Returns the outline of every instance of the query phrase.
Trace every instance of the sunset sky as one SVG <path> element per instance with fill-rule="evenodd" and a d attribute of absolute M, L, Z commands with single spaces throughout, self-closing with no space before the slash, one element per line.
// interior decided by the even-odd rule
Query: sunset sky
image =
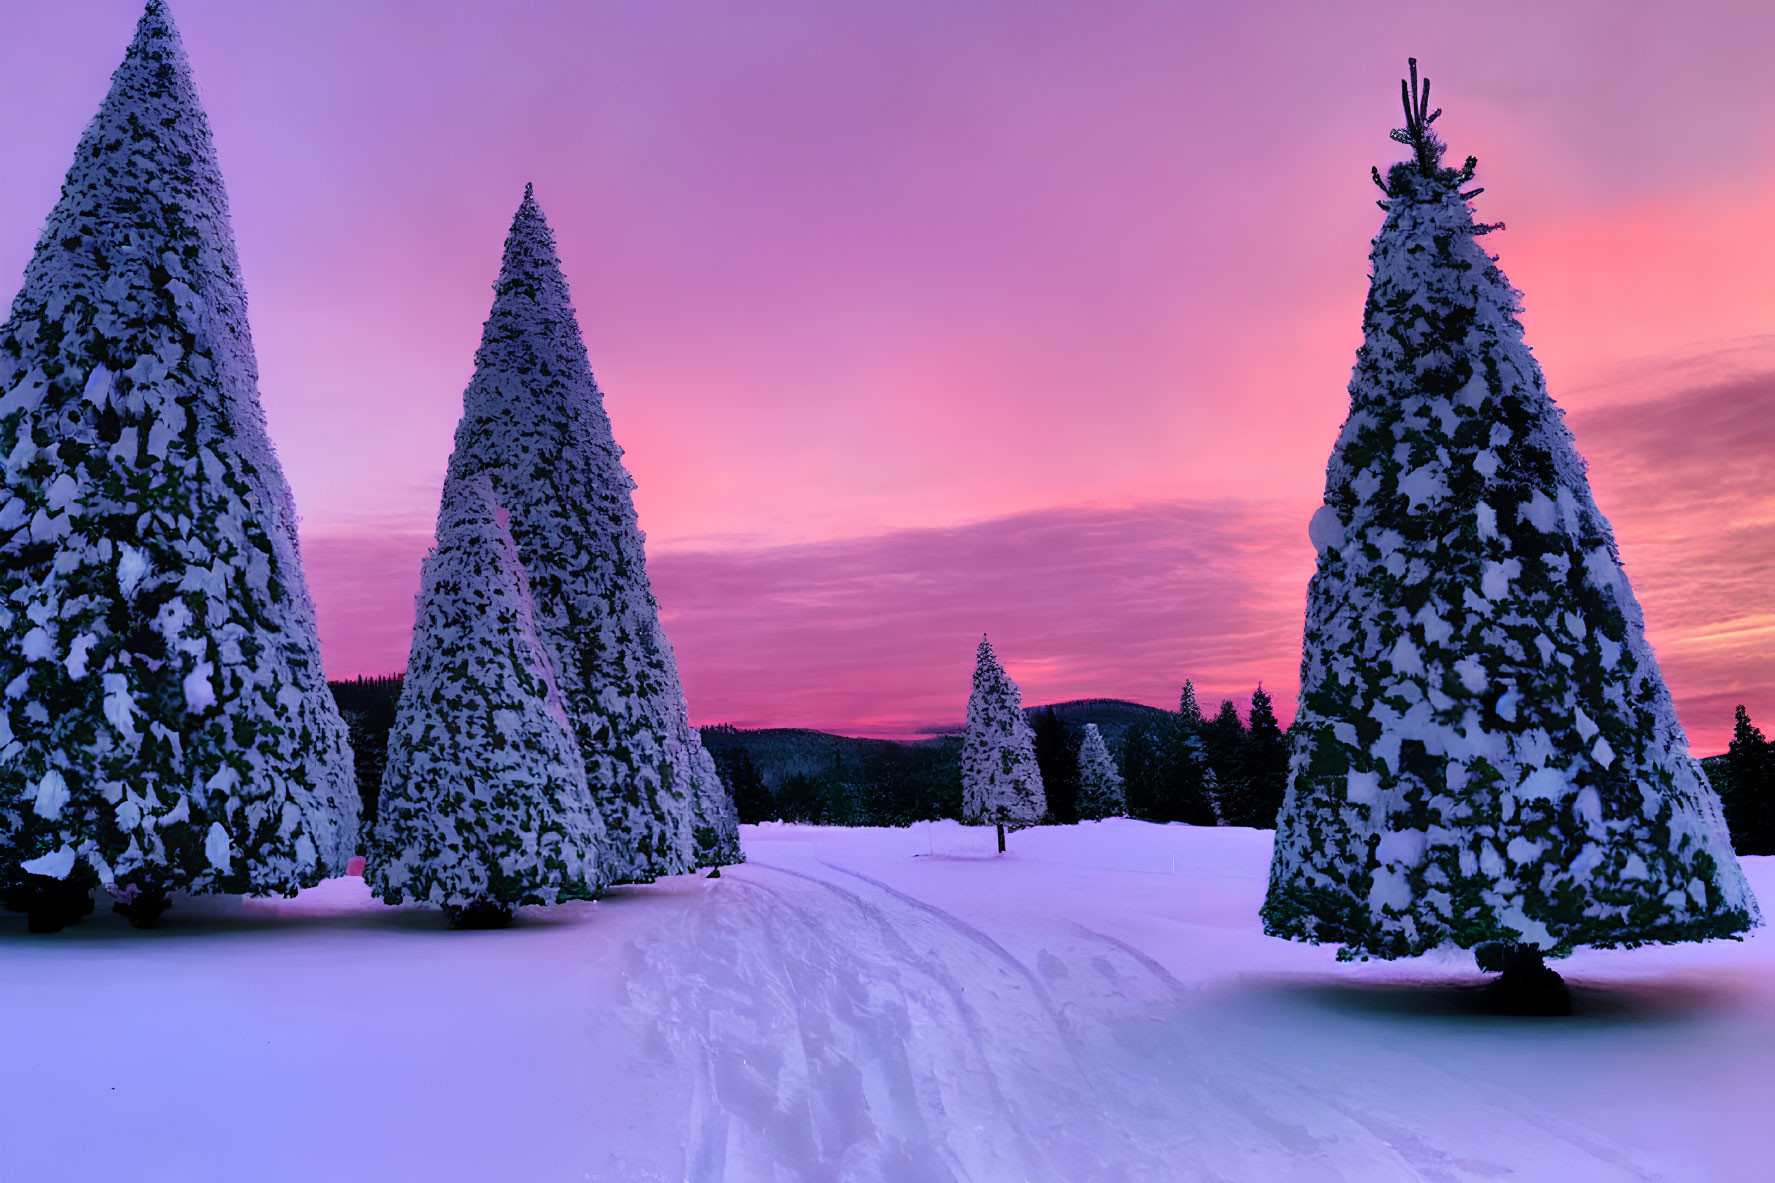
<path fill-rule="evenodd" d="M 1775 7 L 1743 4 L 1241 4 L 775 0 L 759 3 L 412 0 L 172 0 L 213 125 L 246 275 L 268 419 L 294 493 L 331 676 L 389 672 L 404 666 L 418 572 L 504 234 L 527 180 L 553 222 L 597 377 L 633 475 L 656 588 L 696 720 L 903 735 L 961 719 L 977 636 L 988 630 L 1029 703 L 1103 695 L 1171 705 L 1186 675 L 1210 701 L 1266 684 L 1291 715 L 1311 550 L 1305 530 L 1346 403 L 1377 210 L 1368 166 L 1398 159 L 1399 81 L 1408 53 L 1421 59 L 1453 158 L 1479 156 L 1480 215 L 1510 228 L 1485 240 L 1524 297 L 1527 335 L 1579 440 L 1698 755 L 1723 748 L 1735 702 L 1775 726 L 1775 506 L 1767 481 L 1775 403 Z M 0 0 L 0 288 L 11 292 L 140 11 L 137 0 Z"/>

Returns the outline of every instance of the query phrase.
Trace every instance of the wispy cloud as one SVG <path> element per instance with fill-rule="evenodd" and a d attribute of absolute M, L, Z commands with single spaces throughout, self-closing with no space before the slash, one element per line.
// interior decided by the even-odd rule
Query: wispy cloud
<path fill-rule="evenodd" d="M 1299 661 L 1300 611 L 1312 559 L 1298 513 L 1232 500 L 1048 509 L 955 527 L 902 530 L 874 536 L 787 546 L 668 551 L 651 557 L 652 578 L 697 721 L 809 726 L 866 734 L 909 735 L 963 718 L 977 639 L 988 631 L 1030 702 L 1106 695 L 1169 704 L 1188 675 L 1205 696 L 1244 697 L 1262 679 L 1287 715 Z M 305 540 L 305 555 L 333 676 L 385 672 L 404 667 L 420 561 L 431 540 L 417 532 L 390 530 L 371 537 L 322 535 Z"/>
<path fill-rule="evenodd" d="M 1313 558 L 1303 528 L 1312 506 L 1229 499 L 1049 508 L 956 526 L 910 529 L 795 545 L 713 545 L 665 550 L 650 557 L 654 584 L 697 721 L 810 726 L 855 733 L 903 735 L 954 723 L 963 716 L 975 641 L 988 631 L 1031 702 L 1103 695 L 1170 704 L 1183 677 L 1193 678 L 1207 700 L 1244 697 L 1262 679 L 1286 719 L 1293 709 L 1305 589 Z M 1775 499 L 1769 495 L 1769 458 L 1775 454 L 1775 344 L 1752 341 L 1649 362 L 1581 400 L 1588 408 L 1571 418 L 1600 503 L 1614 524 L 1657 651 L 1697 752 L 1723 748 L 1736 702 L 1775 725 Z M 331 670 L 337 675 L 386 672 L 404 667 L 419 567 L 431 538 L 407 525 L 305 538 L 305 554 Z"/>
<path fill-rule="evenodd" d="M 665 622 L 680 657 L 694 712 L 702 721 L 802 725 L 879 734 L 901 734 L 958 721 L 965 711 L 975 643 L 987 631 L 1030 702 L 1102 695 L 1172 703 L 1185 675 L 1210 695 L 1244 696 L 1261 678 L 1288 697 L 1298 672 L 1301 606 L 1312 554 L 1298 516 L 1251 503 L 1226 501 L 1048 509 L 961 526 L 898 531 L 871 537 L 765 549 L 670 552 L 656 557 L 652 567 Z"/>
<path fill-rule="evenodd" d="M 1754 717 L 1775 724 L 1775 496 L 1771 496 L 1771 458 L 1775 456 L 1775 347 L 1738 344 L 1671 363 L 1653 363 L 1624 387 L 1632 401 L 1601 406 L 1571 417 L 1600 505 L 1615 525 L 1624 563 L 1647 615 L 1648 630 L 1696 751 L 1711 752 L 1724 748 L 1735 703 L 1745 703 Z"/>

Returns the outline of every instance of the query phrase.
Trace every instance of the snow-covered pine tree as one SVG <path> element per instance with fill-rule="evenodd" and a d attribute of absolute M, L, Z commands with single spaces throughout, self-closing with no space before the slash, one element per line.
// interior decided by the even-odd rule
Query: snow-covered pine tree
<path fill-rule="evenodd" d="M 1403 957 L 1442 947 L 1480 948 L 1482 964 L 1506 960 L 1506 979 L 1557 981 L 1539 960 L 1577 947 L 1697 940 L 1739 934 L 1758 922 L 1758 908 L 1728 842 L 1718 802 L 1688 750 L 1607 524 L 1595 505 L 1573 441 L 1522 338 L 1517 293 L 1478 242 L 1468 188 L 1476 162 L 1448 168 L 1414 61 L 1405 93 L 1407 127 L 1393 135 L 1413 151 L 1381 180 L 1386 218 L 1371 250 L 1371 281 L 1347 418 L 1328 465 L 1325 500 L 1309 527 L 1320 557 L 1307 602 L 1300 709 L 1292 729 L 1292 778 L 1279 824 L 1264 924 L 1273 935 L 1342 945 L 1340 956 Z"/>
<path fill-rule="evenodd" d="M 100 110 L 85 132 L 0 336 L 0 688 L 0 873 L 41 928 L 79 912 L 94 880 L 112 889 L 133 921 L 151 923 L 171 891 L 289 893 L 343 869 L 355 846 L 358 803 L 345 727 L 325 683 L 312 608 L 299 558 L 293 503 L 265 429 L 241 277 L 222 180 L 180 39 L 160 0 L 150 0 Z"/>
<path fill-rule="evenodd" d="M 538 638 L 530 588 L 487 474 L 465 475 L 452 468 L 442 493 L 435 548 L 425 560 L 409 663 L 389 748 L 366 876 L 377 894 L 393 903 L 412 898 L 443 906 L 455 927 L 488 927 L 508 923 L 513 906 L 591 897 L 603 885 L 596 866 L 604 828 L 586 786 L 585 767 L 549 654 Z"/>
<path fill-rule="evenodd" d="M 1021 708 L 1020 691 L 999 663 L 988 639 L 984 635 L 978 649 L 962 753 L 962 821 L 969 825 L 990 824 L 997 825 L 999 852 L 1005 851 L 1005 829 L 1036 824 L 1046 812 L 1046 802 L 1035 750 L 1033 732 Z"/>
<path fill-rule="evenodd" d="M 1085 724 L 1078 755 L 1079 812 L 1080 818 L 1097 820 L 1124 814 L 1126 807 L 1123 779 L 1107 749 L 1097 724 Z"/>
<path fill-rule="evenodd" d="M 607 835 L 599 866 L 611 882 L 637 881 L 740 861 L 735 807 L 691 721 L 673 653 L 660 625 L 626 470 L 592 372 L 550 229 L 529 185 L 507 236 L 501 269 L 456 436 L 452 468 L 465 476 L 486 473 L 530 586 L 539 642 L 550 655 Z"/>

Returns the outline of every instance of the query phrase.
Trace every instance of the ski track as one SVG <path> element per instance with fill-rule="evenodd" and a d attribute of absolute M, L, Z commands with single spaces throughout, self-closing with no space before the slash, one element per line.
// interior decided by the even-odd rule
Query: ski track
<path fill-rule="evenodd" d="M 692 1181 L 931 1183 L 1146 1180 L 1455 1181 L 1500 1179 L 1653 1180 L 1672 1178 L 1571 1123 L 1545 1116 L 1528 1097 L 1402 1047 L 1375 1046 L 1354 1055 L 1293 1039 L 1312 1021 L 1184 986 L 1144 952 L 1080 924 L 1022 917 L 1001 936 L 858 871 L 804 857 L 787 867 L 766 848 L 710 885 L 698 905 L 631 949 L 629 1021 L 654 1029 L 687 1090 L 684 1177 Z"/>

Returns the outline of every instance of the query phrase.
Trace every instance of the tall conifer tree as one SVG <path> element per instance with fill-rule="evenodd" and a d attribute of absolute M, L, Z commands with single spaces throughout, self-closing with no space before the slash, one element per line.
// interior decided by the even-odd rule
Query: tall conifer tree
<path fill-rule="evenodd" d="M 673 652 L 660 625 L 627 472 L 592 372 L 550 229 L 528 185 L 505 244 L 503 261 L 456 436 L 452 471 L 485 475 L 528 580 L 538 641 L 551 656 L 607 836 L 600 867 L 612 882 L 637 881 L 740 860 L 734 804 L 690 720 Z"/>
<path fill-rule="evenodd" d="M 962 755 L 962 821 L 969 825 L 988 824 L 997 826 L 999 851 L 1005 850 L 1005 828 L 1037 824 L 1046 812 L 1046 800 L 1035 751 L 1034 734 L 1022 710 L 1019 689 L 999 663 L 989 641 L 984 636 L 978 648 Z"/>
<path fill-rule="evenodd" d="M 1405 93 L 1407 126 L 1393 135 L 1413 153 L 1379 178 L 1386 218 L 1371 252 L 1371 281 L 1347 418 L 1328 465 L 1325 501 L 1309 527 L 1320 558 L 1308 594 L 1300 709 L 1291 731 L 1293 775 L 1278 829 L 1264 924 L 1273 935 L 1342 945 L 1341 956 L 1399 957 L 1450 946 L 1505 950 L 1506 979 L 1546 981 L 1539 957 L 1578 947 L 1695 940 L 1739 934 L 1757 922 L 1757 907 L 1727 840 L 1718 802 L 1688 750 L 1607 523 L 1593 502 L 1583 464 L 1522 335 L 1517 295 L 1480 242 L 1469 204 L 1475 161 L 1450 169 L 1414 61 Z"/>
<path fill-rule="evenodd" d="M 1093 723 L 1085 725 L 1078 752 L 1078 814 L 1083 819 L 1100 819 L 1123 814 L 1127 808 L 1123 780 L 1110 755 L 1097 725 Z"/>
<path fill-rule="evenodd" d="M 1253 691 L 1243 761 L 1245 779 L 1251 807 L 1249 824 L 1261 828 L 1273 828 L 1285 794 L 1288 778 L 1288 760 L 1287 743 L 1274 711 L 1271 697 L 1260 685 Z"/>
<path fill-rule="evenodd" d="M 358 803 L 345 727 L 324 681 L 311 603 L 301 567 L 291 497 L 265 429 L 241 276 L 222 179 L 180 39 L 161 1 L 150 0 L 100 110 L 85 132 L 0 336 L 0 830 L 0 869 L 40 927 L 57 927 L 95 879 L 116 891 L 133 921 L 151 922 L 172 890 L 289 893 L 343 868 L 354 848 Z"/>
<path fill-rule="evenodd" d="M 1191 680 L 1186 679 L 1180 692 L 1179 703 L 1179 723 L 1186 732 L 1192 734 L 1199 733 L 1206 721 L 1200 707 L 1198 697 Z"/>
<path fill-rule="evenodd" d="M 1724 758 L 1725 774 L 1722 793 L 1725 812 L 1736 852 L 1742 854 L 1775 854 L 1775 749 L 1752 722 L 1745 707 L 1741 704 L 1736 707 L 1733 737 Z"/>
<path fill-rule="evenodd" d="M 585 767 L 556 675 L 554 656 L 539 640 L 529 583 L 486 474 L 450 472 L 441 497 L 436 546 L 425 561 L 410 659 L 394 726 L 389 735 L 386 769 L 366 875 L 377 894 L 393 902 L 414 899 L 442 905 L 456 927 L 492 927 L 509 921 L 513 906 L 591 897 L 603 883 L 596 864 L 604 828 L 586 784 Z"/>
<path fill-rule="evenodd" d="M 1205 786 L 1204 795 L 1214 807 L 1218 824 L 1247 826 L 1253 824 L 1253 812 L 1243 759 L 1248 738 L 1245 726 L 1232 700 L 1222 700 L 1215 716 L 1203 724 L 1200 733 L 1212 786 Z"/>
<path fill-rule="evenodd" d="M 1178 712 L 1156 722 L 1151 729 L 1154 772 L 1158 781 L 1149 818 L 1158 821 L 1181 821 L 1194 825 L 1219 825 L 1218 803 L 1210 795 L 1208 751 L 1203 739 L 1207 723 L 1201 711 L 1193 682 L 1186 680 L 1180 692 Z"/>

